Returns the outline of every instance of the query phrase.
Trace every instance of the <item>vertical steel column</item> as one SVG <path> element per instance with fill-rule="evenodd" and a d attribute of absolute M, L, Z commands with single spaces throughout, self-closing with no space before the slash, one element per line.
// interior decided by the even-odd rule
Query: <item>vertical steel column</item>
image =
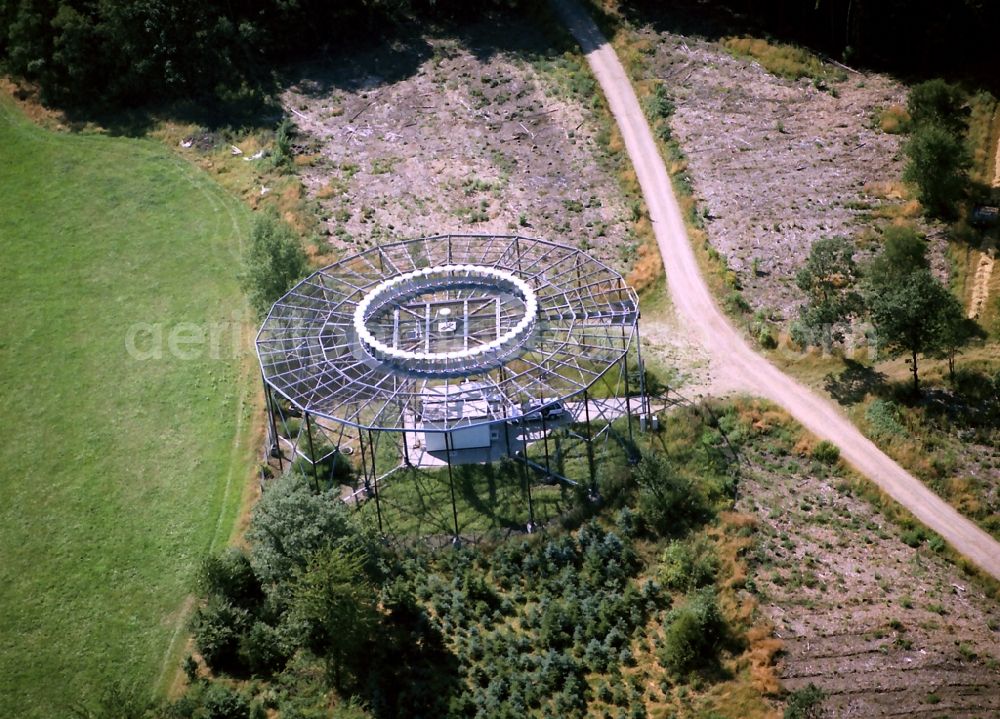
<path fill-rule="evenodd" d="M 645 369 L 641 354 L 641 338 L 637 316 L 635 331 L 637 354 L 637 360 L 639 368 L 641 414 L 644 416 L 648 427 L 650 424 L 651 406 L 649 397 L 646 390 Z"/>
<path fill-rule="evenodd" d="M 310 461 L 315 485 L 317 493 L 320 491 L 316 466 L 316 458 L 313 443 L 312 432 L 309 412 L 305 412 L 307 439 L 308 439 L 310 454 Z"/>
<path fill-rule="evenodd" d="M 549 452 L 547 438 L 547 425 L 545 419 L 544 409 L 540 407 L 539 412 L 542 428 L 546 472 L 550 479 L 551 477 L 551 472 L 549 460 Z"/>
<path fill-rule="evenodd" d="M 632 419 L 628 373 L 628 363 L 627 356 L 628 342 L 626 337 L 624 323 L 621 327 L 622 335 L 623 354 L 622 358 L 624 373 L 625 402 L 626 406 L 628 435 L 630 443 L 634 443 L 632 424 Z"/>
<path fill-rule="evenodd" d="M 511 449 L 509 427 L 506 404 L 504 403 L 502 407 L 503 411 L 503 421 L 505 445 L 507 455 L 511 455 Z"/>
<path fill-rule="evenodd" d="M 378 488 L 377 470 L 375 460 L 375 440 L 374 442 L 372 431 L 368 429 L 369 446 L 371 459 L 374 493 L 376 508 L 378 526 L 380 535 L 384 535 Z"/>
<path fill-rule="evenodd" d="M 453 543 L 457 545 L 460 541 L 459 534 L 459 528 L 457 512 L 457 507 L 451 460 L 451 441 L 450 432 L 445 432 L 446 458 L 448 473 L 455 533 L 454 534 Z"/>
<path fill-rule="evenodd" d="M 632 426 L 632 418 L 630 398 L 630 391 L 628 377 L 628 369 L 627 352 L 623 357 L 624 378 L 625 392 L 625 399 L 627 418 L 628 435 L 630 443 L 634 442 Z"/>
<path fill-rule="evenodd" d="M 368 466 L 365 448 L 365 444 L 362 430 L 361 430 L 359 426 L 358 430 L 359 444 L 362 460 L 363 478 L 366 494 L 371 492 L 371 486 L 369 482 L 368 471 Z"/>
<path fill-rule="evenodd" d="M 527 434 L 527 424 L 525 415 L 521 414 L 521 418 L 523 455 L 523 478 L 525 485 L 525 490 L 528 501 L 529 517 L 529 522 L 527 528 L 529 534 L 533 532 L 535 526 L 534 521 L 533 504 L 528 473 Z"/>
<path fill-rule="evenodd" d="M 592 442 L 593 442 L 593 436 L 589 410 L 589 397 L 588 392 L 584 389 L 584 403 L 585 417 L 587 428 L 587 438 L 586 442 L 589 472 L 591 483 L 591 487 L 592 491 L 596 489 L 596 475 L 594 458 Z"/>
<path fill-rule="evenodd" d="M 268 414 L 269 422 L 273 440 L 277 453 L 277 457 L 279 464 L 279 472 L 283 472 L 283 455 L 280 443 L 280 439 L 276 427 L 274 408 L 274 402 L 270 386 L 264 379 L 262 373 L 262 380 L 264 380 L 264 386 L 266 405 L 266 410 Z"/>

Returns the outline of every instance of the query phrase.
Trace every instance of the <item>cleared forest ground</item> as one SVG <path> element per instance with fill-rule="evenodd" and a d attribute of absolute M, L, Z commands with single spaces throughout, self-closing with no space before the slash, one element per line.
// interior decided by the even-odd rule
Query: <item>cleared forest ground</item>
<path fill-rule="evenodd" d="M 547 48 L 545 36 L 526 22 L 503 28 L 486 22 L 462 28 L 461 35 L 412 39 L 392 50 L 378 50 L 303 68 L 282 99 L 300 131 L 307 165 L 300 170 L 309 195 L 320 202 L 331 247 L 338 251 L 415 236 L 444 233 L 515 233 L 543 237 L 580 247 L 626 272 L 635 260 L 628 236 L 629 211 L 606 162 L 602 161 L 595 137 L 599 129 L 588 117 L 588 110 L 572 100 L 572 89 L 542 78 L 544 71 L 574 83 L 573 68 Z"/>
<path fill-rule="evenodd" d="M 943 228 L 924 224 L 898 179 L 902 173 L 901 136 L 884 132 L 878 124 L 881 112 L 906 104 L 906 87 L 883 74 L 842 72 L 822 82 L 806 77 L 795 80 L 775 76 L 750 57 L 734 54 L 720 41 L 647 27 L 637 32 L 638 42 L 648 48 L 646 76 L 663 80 L 677 107 L 670 125 L 687 156 L 697 198 L 713 246 L 728 258 L 729 268 L 737 273 L 749 305 L 779 321 L 795 319 L 802 295 L 793 282 L 814 241 L 824 237 L 870 238 L 873 223 L 903 216 L 918 223 L 932 237 L 932 259 L 936 272 L 946 277 L 949 271 L 944 252 Z M 878 246 L 861 242 L 862 251 Z"/>
<path fill-rule="evenodd" d="M 808 459 L 806 442 L 797 446 L 781 441 L 780 417 L 758 410 L 751 426 L 764 441 L 753 442 L 747 458 L 754 469 L 742 480 L 740 509 L 759 517 L 761 541 L 756 549 L 755 580 L 763 608 L 775 624 L 775 636 L 784 643 L 780 677 L 790 692 L 814 683 L 826 692 L 823 716 L 935 716 L 968 717 L 991 716 L 1000 709 L 1000 606 L 981 586 L 935 551 L 936 544 L 893 524 L 856 492 L 855 481 L 838 471 L 831 473 Z"/>

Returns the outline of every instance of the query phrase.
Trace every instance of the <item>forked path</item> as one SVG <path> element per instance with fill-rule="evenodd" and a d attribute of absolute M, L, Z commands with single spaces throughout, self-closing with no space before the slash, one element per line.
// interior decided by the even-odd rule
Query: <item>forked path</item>
<path fill-rule="evenodd" d="M 663 262 L 670 294 L 681 323 L 689 327 L 713 358 L 718 373 L 732 386 L 766 398 L 785 408 L 792 416 L 816 436 L 838 445 L 843 458 L 984 571 L 1000 580 L 1000 544 L 912 476 L 868 440 L 835 406 L 784 373 L 755 352 L 718 309 L 700 272 L 669 177 L 649 127 L 630 82 L 613 49 L 590 18 L 573 0 L 553 0 L 555 7 L 582 48 L 615 117 L 647 203 Z"/>

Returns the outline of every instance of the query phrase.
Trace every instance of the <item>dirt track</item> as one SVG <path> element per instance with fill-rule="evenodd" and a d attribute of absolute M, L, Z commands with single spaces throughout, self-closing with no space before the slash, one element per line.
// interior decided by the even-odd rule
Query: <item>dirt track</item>
<path fill-rule="evenodd" d="M 630 83 L 614 51 L 591 20 L 572 0 L 554 0 L 557 8 L 584 51 L 620 129 L 646 200 L 666 271 L 667 282 L 676 312 L 713 358 L 716 372 L 727 379 L 731 386 L 767 398 L 786 408 L 799 422 L 817 436 L 838 445 L 843 458 L 979 567 L 1000 580 L 1000 545 L 899 466 L 859 432 L 834 406 L 786 375 L 753 351 L 716 305 L 700 273 L 668 175 L 647 122 Z"/>

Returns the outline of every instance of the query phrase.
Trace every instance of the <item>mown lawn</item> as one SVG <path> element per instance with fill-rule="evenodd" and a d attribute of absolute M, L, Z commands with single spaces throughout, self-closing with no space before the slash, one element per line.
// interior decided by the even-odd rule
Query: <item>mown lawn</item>
<path fill-rule="evenodd" d="M 244 304 L 235 277 L 246 211 L 198 172 L 152 141 L 51 133 L 26 122 L 6 97 L 0 97 L 0 418 L 3 439 L 0 448 L 0 703 L 7 717 L 66 717 L 70 705 L 97 695 L 108 681 L 118 679 L 151 691 L 162 685 L 179 653 L 183 608 L 199 558 L 210 548 L 228 540 L 251 460 L 247 429 L 253 377 L 245 352 L 232 349 Z M 188 360 L 169 350 L 170 333 L 183 321 L 187 338 L 214 324 L 219 346 L 179 345 Z M 143 356 L 130 355 L 126 348 L 131 335 Z"/>

